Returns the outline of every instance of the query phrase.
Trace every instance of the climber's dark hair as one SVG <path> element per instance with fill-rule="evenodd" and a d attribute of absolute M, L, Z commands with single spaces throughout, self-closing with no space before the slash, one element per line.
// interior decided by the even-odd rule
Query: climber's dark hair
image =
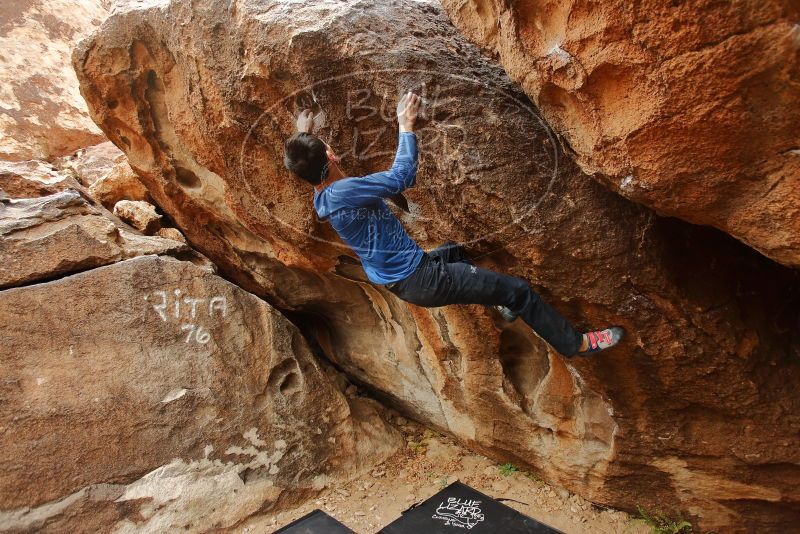
<path fill-rule="evenodd" d="M 318 185 L 328 176 L 328 160 L 326 152 L 326 145 L 317 137 L 308 133 L 300 132 L 291 136 L 285 143 L 284 164 L 287 169 L 313 185 Z"/>

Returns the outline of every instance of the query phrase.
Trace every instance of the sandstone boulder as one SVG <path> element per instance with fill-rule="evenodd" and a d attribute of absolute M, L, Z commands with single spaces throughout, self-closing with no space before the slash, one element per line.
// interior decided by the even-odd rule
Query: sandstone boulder
<path fill-rule="evenodd" d="M 632 509 L 638 506 L 687 512 L 705 529 L 780 531 L 800 521 L 800 442 L 796 324 L 798 295 L 794 274 L 714 231 L 659 217 L 590 180 L 563 152 L 533 107 L 502 72 L 456 32 L 436 4 L 412 1 L 281 3 L 172 0 L 120 10 L 76 50 L 74 62 L 91 115 L 127 157 L 160 208 L 201 252 L 212 258 L 226 277 L 285 311 L 316 338 L 324 353 L 352 378 L 407 415 L 457 437 L 472 448 L 529 469 L 596 502 Z M 509 326 L 477 305 L 425 310 L 404 304 L 382 289 L 366 283 L 361 269 L 325 223 L 312 217 L 311 189 L 282 169 L 282 142 L 292 132 L 294 111 L 313 106 L 320 134 L 342 155 L 343 168 L 353 176 L 387 168 L 394 154 L 396 129 L 392 116 L 397 95 L 411 88 L 423 92 L 429 103 L 418 132 L 422 154 L 417 187 L 406 192 L 409 210 L 399 214 L 414 237 L 429 249 L 450 238 L 464 243 L 480 264 L 528 278 L 543 296 L 579 325 L 621 324 L 630 332 L 625 345 L 601 358 L 567 361 L 553 353 L 519 321 Z"/>
<path fill-rule="evenodd" d="M 253 513 L 274 510 L 308 496 L 336 478 L 360 473 L 386 458 L 398 446 L 399 438 L 365 401 L 345 399 L 316 360 L 299 331 L 265 302 L 192 263 L 168 257 L 144 256 L 44 283 L 0 292 L 0 373 L 3 378 L 0 388 L 0 486 L 9 491 L 0 492 L 0 530 L 38 532 L 203 532 L 230 527 Z"/>
<path fill-rule="evenodd" d="M 182 242 L 186 242 L 185 238 L 178 229 L 169 227 L 167 228 L 160 228 L 156 235 L 164 238 Z"/>
<path fill-rule="evenodd" d="M 0 192 L 6 198 L 34 198 L 49 195 L 71 187 L 76 187 L 80 184 L 71 176 L 61 172 L 55 166 L 39 160 L 26 160 L 28 161 L 16 162 L 0 161 Z"/>
<path fill-rule="evenodd" d="M 133 201 L 148 201 L 150 198 L 147 190 L 125 160 L 117 162 L 109 173 L 96 180 L 89 188 L 89 194 L 109 209 L 113 209 L 116 204 L 122 200 Z"/>
<path fill-rule="evenodd" d="M 454 24 L 470 38 L 498 58 L 512 78 L 518 82 L 573 151 L 581 168 L 621 195 L 665 214 L 721 229 L 773 259 L 791 267 L 800 267 L 800 109 L 800 5 L 782 0 L 746 0 L 742 2 L 630 2 L 616 0 L 600 3 L 584 0 L 509 3 L 495 0 L 442 0 Z"/>
<path fill-rule="evenodd" d="M 161 216 L 156 211 L 155 206 L 144 201 L 121 200 L 114 205 L 113 213 L 118 217 L 138 230 L 149 235 L 157 232 L 160 228 Z"/>
<path fill-rule="evenodd" d="M 108 140 L 102 143 L 82 148 L 66 156 L 61 157 L 54 160 L 54 165 L 63 171 L 71 170 L 83 186 L 90 187 L 97 181 L 106 176 L 114 169 L 116 165 L 125 161 L 124 153 Z"/>
<path fill-rule="evenodd" d="M 76 151 L 72 154 L 55 159 L 52 165 L 64 174 L 71 174 L 84 186 L 88 188 L 89 195 L 111 211 L 119 200 L 146 201 L 151 201 L 146 189 L 128 164 L 124 153 L 108 140 L 106 142 L 86 147 Z"/>
<path fill-rule="evenodd" d="M 32 159 L 48 159 L 70 153 L 79 148 L 104 141 L 103 136 L 88 116 L 85 104 L 80 95 L 74 73 L 68 61 L 75 43 L 101 23 L 108 14 L 104 0 L 85 0 L 77 3 L 67 0 L 4 0 L 0 6 L 0 77 L 3 81 L 0 91 L 0 159 L 16 161 Z"/>
<path fill-rule="evenodd" d="M 190 252 L 186 245 L 173 240 L 140 235 L 114 222 L 92 205 L 75 190 L 70 189 L 39 198 L 0 200 L 0 289 L 35 282 L 112 263 L 136 256 L 154 254 L 175 254 Z"/>

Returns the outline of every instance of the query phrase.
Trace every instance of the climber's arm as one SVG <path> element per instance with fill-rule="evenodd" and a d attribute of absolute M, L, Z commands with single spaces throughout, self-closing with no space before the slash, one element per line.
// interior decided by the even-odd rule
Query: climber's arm
<path fill-rule="evenodd" d="M 400 132 L 397 152 L 392 167 L 388 170 L 357 178 L 348 178 L 335 182 L 328 187 L 330 196 L 343 205 L 351 207 L 362 207 L 374 204 L 381 199 L 392 197 L 415 184 L 418 155 L 416 137 L 413 132 Z"/>
<path fill-rule="evenodd" d="M 418 160 L 417 139 L 413 131 L 400 131 L 399 136 L 398 147 L 394 161 L 392 166 L 388 172 L 388 180 L 390 185 L 394 190 L 389 194 L 401 193 L 402 191 L 415 185 Z"/>
<path fill-rule="evenodd" d="M 413 130 L 422 98 L 410 92 L 402 97 L 397 107 L 397 114 L 400 132 L 397 152 L 393 164 L 389 170 L 358 178 L 350 178 L 337 181 L 329 186 L 330 192 L 340 203 L 353 207 L 361 207 L 375 204 L 378 200 L 395 196 L 415 184 L 418 159 L 417 140 Z"/>

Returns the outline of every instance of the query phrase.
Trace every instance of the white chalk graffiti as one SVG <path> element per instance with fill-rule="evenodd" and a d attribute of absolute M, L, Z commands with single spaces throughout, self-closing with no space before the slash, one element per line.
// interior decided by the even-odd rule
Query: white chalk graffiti
<path fill-rule="evenodd" d="M 449 497 L 446 503 L 442 501 L 431 518 L 443 520 L 447 526 L 451 526 L 468 529 L 472 529 L 476 525 L 484 520 L 484 515 L 480 507 L 481 501 L 467 499 L 463 500 L 452 497 Z"/>
<path fill-rule="evenodd" d="M 188 343 L 194 338 L 197 342 L 203 344 L 207 343 L 210 339 L 210 334 L 201 327 L 193 324 L 181 324 L 181 330 L 189 332 L 186 338 L 185 342 Z"/>
<path fill-rule="evenodd" d="M 161 290 L 155 291 L 151 294 L 144 297 L 145 302 L 149 302 L 162 321 L 167 322 L 173 320 L 181 322 L 180 330 L 187 333 L 184 343 L 196 342 L 200 344 L 207 344 L 211 339 L 211 335 L 206 328 L 197 323 L 204 319 L 214 322 L 219 318 L 226 318 L 228 311 L 227 297 L 221 296 L 214 296 L 209 299 L 203 298 L 196 298 L 188 295 L 182 297 L 181 289 L 176 289 L 171 292 Z"/>

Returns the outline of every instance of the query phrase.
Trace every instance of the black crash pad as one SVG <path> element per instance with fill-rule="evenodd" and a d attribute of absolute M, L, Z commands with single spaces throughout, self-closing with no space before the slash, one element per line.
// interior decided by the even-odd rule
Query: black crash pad
<path fill-rule="evenodd" d="M 282 533 L 285 534 L 354 534 L 354 532 L 330 516 L 317 509 L 274 532 L 274 534 Z"/>
<path fill-rule="evenodd" d="M 378 534 L 455 534 L 468 532 L 475 534 L 564 534 L 559 531 L 522 514 L 494 499 L 460 482 L 455 482 L 425 501 L 403 513 L 401 517 L 381 530 Z"/>

